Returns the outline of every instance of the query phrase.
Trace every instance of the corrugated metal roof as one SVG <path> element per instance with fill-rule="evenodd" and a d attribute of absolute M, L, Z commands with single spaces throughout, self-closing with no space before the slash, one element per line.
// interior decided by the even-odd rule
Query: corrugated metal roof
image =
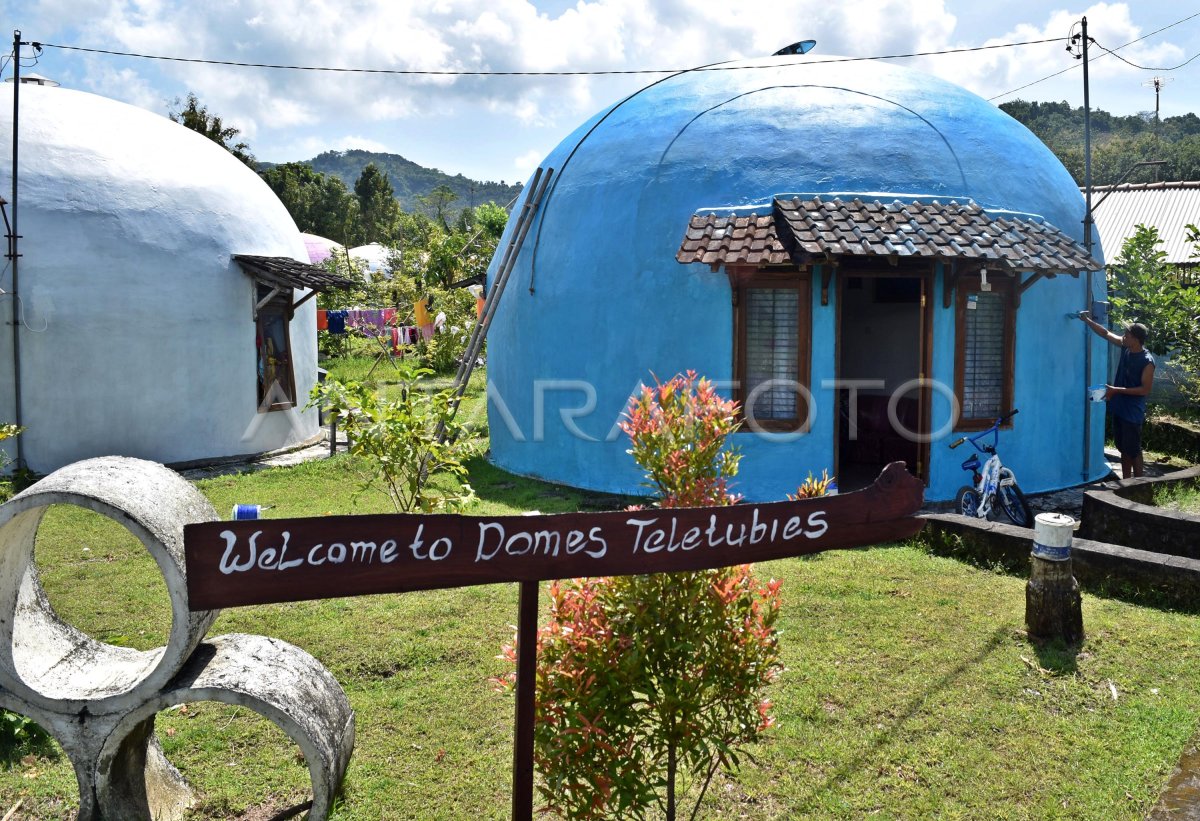
<path fill-rule="evenodd" d="M 676 258 L 681 262 L 728 263 L 800 262 L 832 256 L 918 257 L 948 260 L 971 260 L 996 264 L 1000 268 L 1019 271 L 1035 271 L 1051 274 L 1098 270 L 1101 266 L 1078 245 L 1054 226 L 1025 219 L 1012 219 L 989 215 L 975 203 L 940 202 L 823 199 L 816 197 L 809 199 L 775 199 L 770 216 L 706 213 L 693 214 Z"/>
<path fill-rule="evenodd" d="M 1110 264 L 1116 260 L 1126 239 L 1133 235 L 1135 227 L 1139 224 L 1157 227 L 1168 262 L 1176 264 L 1196 264 L 1196 260 L 1190 258 L 1195 248 L 1185 238 L 1187 224 L 1200 224 L 1200 182 L 1161 182 L 1153 183 L 1093 187 L 1093 218 L 1107 260 Z M 1098 208 L 1099 199 L 1107 195 Z"/>

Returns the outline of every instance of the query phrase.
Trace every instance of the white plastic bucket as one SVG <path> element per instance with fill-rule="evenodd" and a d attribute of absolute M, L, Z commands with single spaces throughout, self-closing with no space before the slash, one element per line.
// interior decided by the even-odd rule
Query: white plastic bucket
<path fill-rule="evenodd" d="M 1105 395 L 1107 391 L 1107 385 L 1094 385 L 1087 388 L 1089 400 L 1095 402 L 1100 402 L 1105 400 Z"/>
<path fill-rule="evenodd" d="M 1071 558 L 1071 549 L 1076 521 L 1067 515 L 1056 513 L 1042 513 L 1035 516 L 1034 540 L 1031 556 L 1050 561 L 1064 561 Z"/>

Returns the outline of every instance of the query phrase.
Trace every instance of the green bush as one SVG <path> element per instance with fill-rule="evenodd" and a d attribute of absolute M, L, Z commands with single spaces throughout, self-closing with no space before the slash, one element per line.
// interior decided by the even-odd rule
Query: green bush
<path fill-rule="evenodd" d="M 13 479 L 0 476 L 0 502 L 4 502 L 15 493 L 15 483 Z M 0 424 L 0 442 L 14 437 L 20 434 L 23 429 L 13 424 Z M 4 451 L 0 449 L 0 475 L 12 461 Z"/>
<path fill-rule="evenodd" d="M 1146 347 L 1156 355 L 1168 355 L 1179 370 L 1179 388 L 1191 401 L 1200 401 L 1200 290 L 1180 286 L 1178 274 L 1166 261 L 1166 254 L 1161 248 L 1162 241 L 1156 228 L 1138 224 L 1134 234 L 1125 241 L 1115 263 L 1109 267 L 1108 282 L 1114 328 L 1136 321 L 1145 324 L 1149 330 Z M 1198 250 L 1193 256 L 1200 254 L 1200 230 L 1188 225 L 1190 241 L 1197 243 Z"/>
<path fill-rule="evenodd" d="M 430 372 L 405 363 L 401 369 L 400 388 L 391 401 L 383 399 L 370 387 L 354 382 L 344 384 L 333 379 L 313 387 L 311 405 L 318 405 L 335 418 L 339 429 L 347 435 L 350 455 L 359 457 L 365 470 L 363 489 L 374 488 L 385 494 L 398 512 L 450 512 L 459 510 L 474 498 L 473 490 L 465 480 L 466 472 L 463 462 L 474 453 L 474 447 L 451 414 L 451 391 L 426 392 L 417 381 Z"/>

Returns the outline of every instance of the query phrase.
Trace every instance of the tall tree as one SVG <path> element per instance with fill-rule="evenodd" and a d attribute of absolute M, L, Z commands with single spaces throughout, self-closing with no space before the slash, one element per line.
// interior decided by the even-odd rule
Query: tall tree
<path fill-rule="evenodd" d="M 306 163 L 284 163 L 265 170 L 259 173 L 289 211 L 300 230 L 326 237 L 347 246 L 359 244 L 362 234 L 359 224 L 359 206 L 357 198 L 348 191 L 344 183 L 336 177 L 316 172 Z"/>
<path fill-rule="evenodd" d="M 1092 178 L 1095 185 L 1114 184 L 1140 161 L 1163 160 L 1167 164 L 1153 170 L 1143 169 L 1128 181 L 1142 182 L 1154 179 L 1181 181 L 1200 179 L 1200 119 L 1194 113 L 1165 118 L 1156 123 L 1151 114 L 1121 116 L 1094 109 L 1091 114 L 1092 152 Z M 1002 103 L 1000 108 L 1026 126 L 1055 153 L 1078 183 L 1082 184 L 1084 172 L 1084 112 L 1082 108 L 1073 108 L 1067 103 L 1015 101 Z"/>
<path fill-rule="evenodd" d="M 429 195 L 418 197 L 419 203 L 433 216 L 443 229 L 449 231 L 450 227 L 447 220 L 447 209 L 459 197 L 448 185 L 440 184 L 431 191 Z"/>
<path fill-rule="evenodd" d="M 257 163 L 246 142 L 240 141 L 235 143 L 231 142 L 241 133 L 240 129 L 225 126 L 221 117 L 209 112 L 206 106 L 201 105 L 194 92 L 189 92 L 185 104 L 177 98 L 173 103 L 168 115 L 171 120 L 201 134 L 220 145 L 252 169 L 257 170 Z"/>
<path fill-rule="evenodd" d="M 395 198 L 394 191 L 387 174 L 383 172 L 373 163 L 369 163 L 363 170 L 354 185 L 354 194 L 358 201 L 361 228 L 364 243 L 385 242 L 393 239 L 400 212 L 399 204 Z"/>

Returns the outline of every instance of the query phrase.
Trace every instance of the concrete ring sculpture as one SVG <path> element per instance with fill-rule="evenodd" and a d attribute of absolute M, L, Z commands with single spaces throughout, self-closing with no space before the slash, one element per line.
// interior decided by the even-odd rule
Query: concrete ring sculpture
<path fill-rule="evenodd" d="M 93 715 L 130 710 L 163 688 L 184 665 L 220 611 L 189 612 L 183 548 L 183 524 L 217 519 L 212 506 L 191 484 L 158 463 L 122 457 L 101 457 L 69 465 L 54 472 L 0 507 L 0 682 L 28 702 L 57 713 L 86 711 Z M 70 504 L 95 511 L 113 519 L 135 534 L 154 558 L 164 576 L 172 610 L 172 624 L 166 646 L 148 652 L 100 643 L 58 618 L 40 585 L 33 557 L 36 535 L 46 510 L 54 504 Z"/>
<path fill-rule="evenodd" d="M 146 753 L 152 752 L 155 715 L 174 704 L 202 701 L 213 701 L 250 708 L 283 729 L 298 745 L 309 768 L 314 800 L 308 818 L 326 819 L 349 762 L 354 744 L 354 716 L 348 700 L 334 677 L 317 660 L 303 650 L 279 640 L 256 635 L 230 634 L 204 641 L 171 685 L 120 719 L 100 752 L 97 769 L 98 804 L 102 818 L 162 817 L 156 808 L 173 802 L 173 792 L 162 798 L 142 780 L 142 774 L 151 771 Z M 157 782 L 175 790 L 166 778 Z"/>
<path fill-rule="evenodd" d="M 59 744 L 72 764 L 79 792 L 80 805 L 77 814 L 77 819 L 96 819 L 93 763 L 103 740 L 111 730 L 112 721 L 89 722 L 86 726 L 81 726 L 74 716 L 59 716 L 32 705 L 0 687 L 0 709 L 18 713 L 35 722 Z"/>
<path fill-rule="evenodd" d="M 0 506 L 0 707 L 29 716 L 57 739 L 72 762 L 81 797 L 77 819 L 180 819 L 194 798 L 189 785 L 167 759 L 153 733 L 156 715 L 170 705 L 191 701 L 214 701 L 245 706 L 272 721 L 296 741 L 308 764 L 313 790 L 312 820 L 326 818 L 346 770 L 354 744 L 354 716 L 343 689 L 318 661 L 295 646 L 267 637 L 235 634 L 202 641 L 219 611 L 189 611 L 183 543 L 184 525 L 217 519 L 211 504 L 188 483 L 158 463 L 119 457 L 103 457 L 64 467 Z M 166 646 L 144 653 L 98 642 L 63 621 L 54 612 L 39 581 L 34 555 L 36 535 L 47 508 L 56 504 L 70 504 L 100 513 L 123 525 L 141 540 L 162 571 L 172 607 L 172 625 Z"/>

